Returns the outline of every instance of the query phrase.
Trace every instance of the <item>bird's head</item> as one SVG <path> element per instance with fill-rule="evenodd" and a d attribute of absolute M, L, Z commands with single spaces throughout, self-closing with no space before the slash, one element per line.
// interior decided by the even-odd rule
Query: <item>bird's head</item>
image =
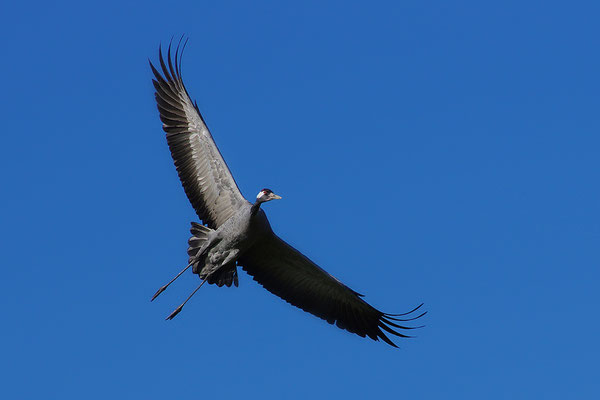
<path fill-rule="evenodd" d="M 277 199 L 281 199 L 281 196 L 279 196 L 274 193 L 269 189 L 266 188 L 261 190 L 258 194 L 255 200 L 259 203 L 267 202 L 268 201 Z"/>

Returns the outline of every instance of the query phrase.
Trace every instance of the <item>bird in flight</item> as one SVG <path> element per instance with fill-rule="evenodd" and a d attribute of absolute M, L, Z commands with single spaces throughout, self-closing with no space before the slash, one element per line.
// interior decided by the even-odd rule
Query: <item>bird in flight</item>
<path fill-rule="evenodd" d="M 175 309 L 166 319 L 172 319 L 180 312 L 185 304 L 205 282 L 219 286 L 238 286 L 238 265 L 267 290 L 293 305 L 349 332 L 397 347 L 386 334 L 404 338 L 411 337 L 399 331 L 417 328 L 403 324 L 423 316 L 426 312 L 416 313 L 423 304 L 404 314 L 390 314 L 381 312 L 363 300 L 362 295 L 346 286 L 276 235 L 272 230 L 266 215 L 261 207 L 264 203 L 282 198 L 269 189 L 260 190 L 254 202 L 247 201 L 242 195 L 229 169 L 215 143 L 196 104 L 191 99 L 183 82 L 181 72 L 181 59 L 187 40 L 182 46 L 180 41 L 172 58 L 170 44 L 166 62 L 159 46 L 159 60 L 161 72 L 149 61 L 154 77 L 155 97 L 169 148 L 186 195 L 203 224 L 192 222 L 188 253 L 188 265 L 168 283 L 160 288 L 152 298 L 152 301 L 189 268 L 201 278 L 201 283 L 180 306 Z"/>

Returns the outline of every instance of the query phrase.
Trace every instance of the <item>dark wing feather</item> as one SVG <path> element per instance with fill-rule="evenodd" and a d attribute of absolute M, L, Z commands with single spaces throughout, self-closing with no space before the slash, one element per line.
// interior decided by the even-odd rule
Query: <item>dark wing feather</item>
<path fill-rule="evenodd" d="M 245 201 L 233 177 L 221 155 L 197 107 L 190 98 L 181 78 L 181 53 L 178 45 L 173 62 L 171 55 L 171 46 L 169 46 L 167 66 L 159 47 L 159 58 L 162 74 L 149 62 L 155 77 L 153 83 L 156 91 L 155 96 L 169 147 L 179 176 L 187 196 L 200 219 L 211 228 L 216 229 L 232 216 Z"/>
<path fill-rule="evenodd" d="M 420 306 L 408 313 L 399 315 L 387 314 L 379 311 L 361 299 L 361 295 L 343 284 L 274 234 L 269 234 L 260 240 L 238 260 L 238 264 L 266 289 L 293 305 L 351 332 L 363 337 L 367 336 L 375 341 L 381 339 L 392 346 L 398 347 L 386 336 L 386 332 L 401 337 L 410 337 L 393 329 L 414 329 L 396 323 L 408 321 L 421 317 L 424 313 L 412 318 L 401 319 L 396 317 L 407 315 L 417 310 Z"/>

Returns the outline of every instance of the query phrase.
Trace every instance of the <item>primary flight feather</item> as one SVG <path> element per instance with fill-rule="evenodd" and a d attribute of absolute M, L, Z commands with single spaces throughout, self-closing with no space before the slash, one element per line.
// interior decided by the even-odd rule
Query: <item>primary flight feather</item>
<path fill-rule="evenodd" d="M 405 314 L 389 314 L 381 312 L 364 301 L 361 295 L 346 286 L 280 238 L 273 232 L 261 204 L 281 198 L 269 189 L 262 189 L 252 204 L 244 198 L 216 145 L 197 106 L 190 97 L 181 78 L 181 59 L 184 47 L 177 46 L 174 56 L 169 45 L 166 62 L 159 47 L 159 70 L 150 62 L 154 77 L 155 97 L 170 151 L 180 179 L 189 200 L 204 225 L 192 222 L 188 251 L 189 265 L 154 295 L 153 300 L 187 269 L 192 266 L 193 273 L 198 274 L 202 282 L 192 293 L 167 319 L 172 319 L 199 288 L 206 282 L 220 286 L 238 285 L 237 266 L 241 267 L 266 289 L 291 304 L 359 336 L 383 341 L 396 347 L 386 334 L 409 338 L 399 330 L 414 329 L 400 323 L 420 318 L 424 313 L 410 317 L 420 306 Z"/>

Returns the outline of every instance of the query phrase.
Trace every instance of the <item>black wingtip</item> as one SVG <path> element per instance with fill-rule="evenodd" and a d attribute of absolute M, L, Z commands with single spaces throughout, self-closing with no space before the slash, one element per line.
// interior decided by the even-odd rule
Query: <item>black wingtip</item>
<path fill-rule="evenodd" d="M 179 63 L 178 61 L 179 66 L 178 73 L 181 80 L 181 63 L 183 56 L 184 51 L 189 40 L 189 37 L 186 37 L 186 38 L 181 49 L 179 59 Z M 184 36 L 185 35 L 182 35 L 182 39 Z M 178 46 L 179 48 L 179 45 Z"/>
<path fill-rule="evenodd" d="M 377 331 L 377 337 L 382 340 L 389 345 L 395 348 L 400 348 L 392 341 L 378 328 Z M 392 333 L 394 333 L 393 330 Z"/>
<path fill-rule="evenodd" d="M 172 43 L 173 38 L 171 38 L 171 41 L 169 45 L 167 55 L 168 60 L 168 65 L 172 80 L 175 84 L 177 80 L 177 76 L 174 69 L 172 59 L 171 53 Z"/>
<path fill-rule="evenodd" d="M 162 51 L 162 47 L 163 46 L 159 45 L 159 59 L 160 65 L 166 80 L 170 82 L 174 80 L 173 79 L 170 75 L 169 71 L 165 63 Z"/>
<path fill-rule="evenodd" d="M 410 311 L 402 314 L 396 314 L 380 313 L 379 321 L 377 329 L 377 337 L 392 346 L 398 348 L 386 335 L 384 331 L 395 336 L 409 339 L 417 337 L 415 336 L 411 336 L 398 332 L 397 329 L 408 330 L 418 329 L 424 327 L 424 325 L 420 326 L 412 327 L 401 325 L 395 322 L 401 322 L 412 321 L 422 317 L 427 313 L 426 311 L 414 317 L 406 318 L 397 318 L 397 316 L 408 316 L 421 308 L 424 304 L 422 303 Z"/>
<path fill-rule="evenodd" d="M 404 316 L 412 313 L 416 311 L 421 308 L 424 304 L 425 303 L 422 303 L 410 311 L 405 313 L 399 314 L 385 314 L 388 316 L 393 316 L 395 317 L 400 316 Z"/>
<path fill-rule="evenodd" d="M 420 318 L 427 314 L 427 311 L 426 311 L 424 312 L 423 312 L 417 316 L 409 318 L 402 318 L 404 319 L 389 316 L 393 314 L 384 314 L 385 317 L 392 320 L 400 322 L 406 322 L 415 320 Z"/>

